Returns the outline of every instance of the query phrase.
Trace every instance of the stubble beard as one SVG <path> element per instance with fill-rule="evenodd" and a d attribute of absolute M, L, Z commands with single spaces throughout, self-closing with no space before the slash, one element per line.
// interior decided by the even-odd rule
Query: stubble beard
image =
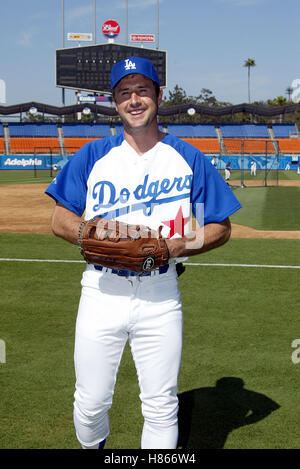
<path fill-rule="evenodd" d="M 138 135 L 142 133 L 147 129 L 150 128 L 157 117 L 158 107 L 157 103 L 155 103 L 155 109 L 151 113 L 146 120 L 146 121 L 139 125 L 132 125 L 128 119 L 124 116 L 120 116 L 124 127 L 126 131 L 132 135 Z"/>

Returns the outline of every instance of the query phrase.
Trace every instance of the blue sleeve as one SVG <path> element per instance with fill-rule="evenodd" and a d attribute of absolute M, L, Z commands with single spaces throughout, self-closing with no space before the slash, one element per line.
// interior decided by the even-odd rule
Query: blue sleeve
<path fill-rule="evenodd" d="M 94 159 L 90 157 L 93 146 L 88 143 L 81 148 L 64 166 L 46 190 L 45 193 L 64 206 L 69 210 L 81 217 L 85 209 L 87 189 L 87 181 L 90 171 L 88 162 Z"/>
<path fill-rule="evenodd" d="M 222 221 L 242 207 L 240 203 L 233 193 L 231 189 L 214 166 L 210 162 L 207 157 L 198 151 L 193 160 L 193 179 L 191 195 L 192 210 L 194 215 L 198 218 L 197 214 L 202 212 L 204 216 L 203 220 L 205 224 Z"/>

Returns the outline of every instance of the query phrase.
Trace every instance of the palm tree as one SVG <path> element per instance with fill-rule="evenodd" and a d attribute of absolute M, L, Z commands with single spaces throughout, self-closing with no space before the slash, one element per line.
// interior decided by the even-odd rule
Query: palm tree
<path fill-rule="evenodd" d="M 286 88 L 286 94 L 288 94 L 288 101 L 292 100 L 291 99 L 291 95 L 293 92 L 293 88 L 290 86 Z"/>
<path fill-rule="evenodd" d="M 250 104 L 250 68 L 256 66 L 255 60 L 251 58 L 248 58 L 244 63 L 244 67 L 247 67 L 248 69 L 248 100 Z"/>

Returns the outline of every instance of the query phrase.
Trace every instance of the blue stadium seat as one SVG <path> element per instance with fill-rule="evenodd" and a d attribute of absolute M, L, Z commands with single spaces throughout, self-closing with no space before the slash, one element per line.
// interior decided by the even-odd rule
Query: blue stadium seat
<path fill-rule="evenodd" d="M 264 124 L 223 124 L 219 126 L 223 137 L 226 138 L 269 138 L 268 127 Z"/>
<path fill-rule="evenodd" d="M 194 137 L 194 130 L 192 125 L 186 124 L 169 124 L 167 125 L 168 131 L 168 133 L 178 137 Z"/>
<path fill-rule="evenodd" d="M 9 135 L 12 137 L 57 137 L 58 133 L 57 132 L 57 127 L 56 123 L 8 123 Z"/>
<path fill-rule="evenodd" d="M 3 125 L 4 124 L 0 123 L 0 137 L 3 137 L 4 136 L 3 129 Z"/>
<path fill-rule="evenodd" d="M 111 135 L 110 128 L 110 124 L 94 124 L 62 124 L 63 135 L 66 137 L 77 137 L 94 138 L 110 136 Z"/>
<path fill-rule="evenodd" d="M 210 138 L 208 137 L 216 138 L 217 136 L 215 126 L 214 124 L 196 124 L 198 125 L 194 125 L 194 137 L 199 137 Z"/>
<path fill-rule="evenodd" d="M 295 124 L 272 124 L 272 127 L 275 137 L 280 138 L 288 138 L 290 137 L 290 133 L 296 134 L 297 132 Z"/>
<path fill-rule="evenodd" d="M 115 124 L 114 125 L 114 126 L 116 134 L 121 134 L 123 131 L 123 124 L 117 123 Z M 164 125 L 160 124 L 159 125 L 159 130 L 163 132 L 164 130 Z"/>
<path fill-rule="evenodd" d="M 121 134 L 123 131 L 123 125 L 121 124 L 114 124 L 114 127 L 117 134 Z"/>
<path fill-rule="evenodd" d="M 178 137 L 195 138 L 202 137 L 206 138 L 207 137 L 211 137 L 216 138 L 216 133 L 214 124 L 168 124 L 167 127 L 169 133 Z"/>

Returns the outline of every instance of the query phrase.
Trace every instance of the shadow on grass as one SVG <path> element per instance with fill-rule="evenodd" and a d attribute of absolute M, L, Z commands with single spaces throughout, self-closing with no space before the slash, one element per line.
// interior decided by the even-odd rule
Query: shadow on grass
<path fill-rule="evenodd" d="M 179 394 L 179 435 L 178 448 L 203 449 L 222 449 L 228 436 L 233 430 L 259 421 L 265 418 L 272 412 L 276 410 L 280 407 L 276 402 L 264 395 L 250 390 L 244 389 L 244 383 L 242 379 L 234 377 L 223 377 L 216 382 L 216 386 L 196 389 Z"/>

